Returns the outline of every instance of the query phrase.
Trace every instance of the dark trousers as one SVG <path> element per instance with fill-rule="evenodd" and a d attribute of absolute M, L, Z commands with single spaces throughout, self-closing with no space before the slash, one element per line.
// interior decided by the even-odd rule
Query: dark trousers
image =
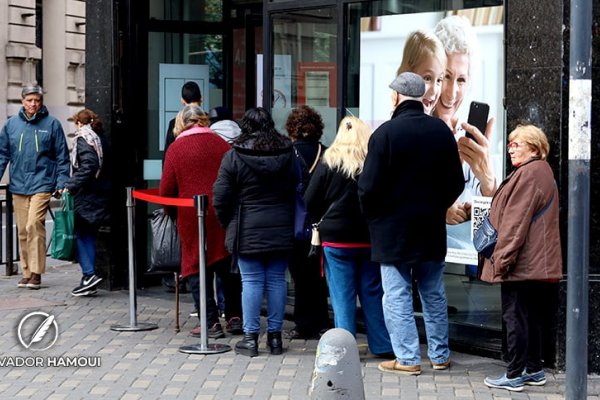
<path fill-rule="evenodd" d="M 318 334 L 322 329 L 326 329 L 330 327 L 327 298 L 328 296 L 328 291 L 325 278 L 321 274 L 320 260 L 310 259 L 307 258 L 310 246 L 309 241 L 295 241 L 292 255 L 289 266 L 290 273 L 294 282 L 294 314 L 295 330 L 304 336 L 310 336 Z"/>
<path fill-rule="evenodd" d="M 231 268 L 231 257 L 228 257 L 207 267 L 205 271 L 206 281 L 206 300 L 207 322 L 209 328 L 219 321 L 219 310 L 215 299 L 214 286 L 215 275 L 218 275 L 223 286 L 223 292 L 225 299 L 225 316 L 227 320 L 233 317 L 242 317 L 241 296 L 241 279 L 240 274 L 230 272 Z M 187 278 L 190 288 L 196 309 L 199 310 L 199 275 L 192 275 Z"/>
<path fill-rule="evenodd" d="M 544 316 L 548 314 L 548 300 L 551 296 L 556 285 L 551 283 L 536 281 L 521 281 L 519 282 L 505 282 L 501 284 L 502 317 L 506 328 L 506 345 L 507 377 L 512 379 L 522 374 L 525 368 L 531 372 L 537 372 L 543 369 L 542 354 L 542 330 L 544 323 Z"/>

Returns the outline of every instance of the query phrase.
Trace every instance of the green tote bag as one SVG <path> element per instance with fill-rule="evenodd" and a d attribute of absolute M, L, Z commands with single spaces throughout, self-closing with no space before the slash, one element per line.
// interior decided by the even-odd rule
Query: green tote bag
<path fill-rule="evenodd" d="M 76 255 L 76 248 L 75 221 L 75 217 L 73 196 L 67 191 L 62 191 L 61 204 L 60 209 L 55 212 L 54 219 L 54 226 L 51 239 L 50 257 L 56 259 L 70 261 L 74 260 Z"/>

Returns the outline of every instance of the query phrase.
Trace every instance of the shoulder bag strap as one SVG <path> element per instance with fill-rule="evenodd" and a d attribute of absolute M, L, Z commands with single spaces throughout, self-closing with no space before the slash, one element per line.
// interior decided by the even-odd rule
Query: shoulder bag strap
<path fill-rule="evenodd" d="M 320 159 L 322 147 L 321 143 L 319 143 L 318 146 L 318 151 L 314 161 L 308 171 L 310 176 L 312 173 L 316 167 Z"/>
<path fill-rule="evenodd" d="M 318 149 L 316 157 L 310 168 L 308 166 L 305 160 L 297 149 L 294 146 L 294 152 L 297 157 L 302 163 L 304 167 L 308 170 L 308 175 L 312 174 L 312 173 L 316 167 L 320 159 L 322 147 L 321 143 L 318 144 Z"/>
<path fill-rule="evenodd" d="M 319 221 L 315 224 L 312 225 L 317 225 L 317 228 L 323 220 L 333 207 L 337 202 L 337 200 L 333 202 L 332 202 L 323 215 Z"/>
<path fill-rule="evenodd" d="M 549 207 L 553 201 L 554 196 L 554 192 L 549 202 L 532 217 L 532 221 L 534 221 L 544 213 Z"/>

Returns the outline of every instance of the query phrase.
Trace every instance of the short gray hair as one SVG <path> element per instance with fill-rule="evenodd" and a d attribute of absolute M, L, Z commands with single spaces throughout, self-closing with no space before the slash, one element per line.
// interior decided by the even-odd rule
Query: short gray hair
<path fill-rule="evenodd" d="M 479 54 L 479 45 L 477 37 L 469 20 L 465 16 L 451 15 L 439 21 L 434 29 L 435 35 L 439 38 L 443 45 L 447 55 L 454 53 L 467 54 L 469 58 L 469 77 L 473 77 L 473 71 L 477 66 Z"/>

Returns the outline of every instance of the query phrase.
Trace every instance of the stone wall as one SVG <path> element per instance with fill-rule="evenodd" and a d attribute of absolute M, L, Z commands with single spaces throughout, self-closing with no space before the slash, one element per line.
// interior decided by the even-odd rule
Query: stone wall
<path fill-rule="evenodd" d="M 43 0 L 41 10 L 41 18 L 37 15 L 36 0 L 11 0 L 0 2 L 0 124 L 4 123 L 7 118 L 16 114 L 21 106 L 21 89 L 23 85 L 38 83 L 44 86 L 44 102 L 52 114 L 60 120 L 66 132 L 74 131 L 69 121 L 73 113 L 83 107 L 85 98 L 85 0 Z M 44 49 L 36 46 L 36 29 L 41 22 Z M 36 76 L 38 65 L 43 67 L 42 81 L 38 82 Z"/>
<path fill-rule="evenodd" d="M 506 26 L 507 37 L 506 54 L 507 65 L 506 78 L 507 84 L 506 91 L 507 125 L 509 130 L 523 119 L 540 126 L 548 135 L 551 146 L 549 161 L 555 173 L 560 193 L 562 247 L 565 273 L 568 279 L 567 255 L 568 201 L 570 186 L 568 181 L 569 165 L 568 145 L 569 93 L 569 66 L 570 2 L 565 0 L 551 0 L 543 2 L 529 0 L 525 1 L 507 1 Z M 592 83 L 592 139 L 590 219 L 589 274 L 588 371 L 600 374 L 600 260 L 600 182 L 600 169 L 596 167 L 600 161 L 600 128 L 594 119 L 600 109 L 600 85 Z M 563 371 L 565 367 L 567 308 L 567 280 L 560 283 L 558 298 L 558 312 L 554 317 L 554 324 L 547 327 L 553 341 L 545 346 L 547 361 Z M 594 6 L 592 41 L 592 81 L 597 80 L 600 72 L 600 9 Z"/>

